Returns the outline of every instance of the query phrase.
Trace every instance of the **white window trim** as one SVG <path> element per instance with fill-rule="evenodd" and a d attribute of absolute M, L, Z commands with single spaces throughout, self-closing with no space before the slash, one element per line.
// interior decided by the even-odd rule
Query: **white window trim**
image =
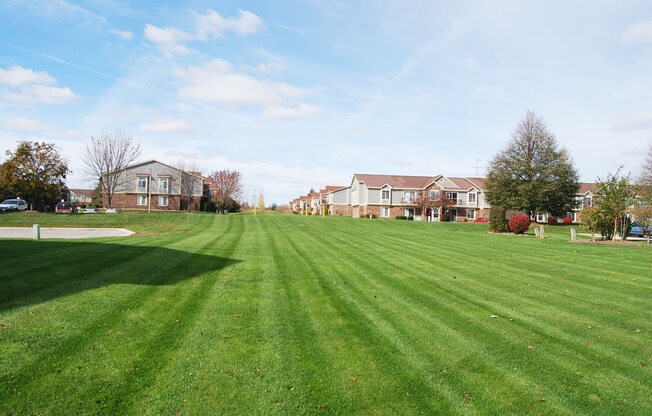
<path fill-rule="evenodd" d="M 471 220 L 475 219 L 475 210 L 467 210 L 466 217 L 468 219 L 473 219 Z M 472 214 L 470 217 L 469 214 Z"/>
<path fill-rule="evenodd" d="M 169 201 L 168 196 L 164 195 L 160 195 L 159 197 L 158 195 L 158 206 L 168 206 Z M 165 204 L 161 204 L 161 198 L 165 198 Z"/>
<path fill-rule="evenodd" d="M 169 193 L 169 189 L 170 179 L 169 177 L 159 177 L 158 180 L 158 192 L 161 193 Z M 165 181 L 166 185 L 164 190 L 161 190 L 161 185 L 162 181 Z"/>
<path fill-rule="evenodd" d="M 380 217 L 383 218 L 389 218 L 390 214 L 390 207 L 388 206 L 381 206 L 380 211 Z M 384 209 L 388 210 L 386 211 L 387 215 L 383 215 L 383 211 Z"/>
<path fill-rule="evenodd" d="M 477 193 L 475 192 L 469 192 L 468 195 L 468 202 L 469 204 L 474 203 L 474 204 L 477 203 Z M 473 196 L 474 201 L 471 201 L 471 196 Z"/>
<path fill-rule="evenodd" d="M 146 206 L 147 204 L 147 195 L 137 195 L 137 205 L 140 206 Z M 142 196 L 144 202 L 142 203 L 140 203 L 141 199 Z"/>
<path fill-rule="evenodd" d="M 140 192 L 146 192 L 148 191 L 149 183 L 149 176 L 145 175 L 138 175 L 137 178 L 137 191 Z M 144 188 L 140 186 L 140 182 L 141 178 L 145 179 L 145 186 Z"/>

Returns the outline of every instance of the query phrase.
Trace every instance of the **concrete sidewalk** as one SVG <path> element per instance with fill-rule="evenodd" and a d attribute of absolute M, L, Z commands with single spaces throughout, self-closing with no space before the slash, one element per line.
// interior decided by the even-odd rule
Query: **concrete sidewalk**
<path fill-rule="evenodd" d="M 40 239 L 81 239 L 90 238 L 113 237 L 125 237 L 134 234 L 134 232 L 120 228 L 50 228 L 40 227 Z M 0 227 L 0 238 L 23 238 L 32 239 L 33 235 L 33 227 Z"/>

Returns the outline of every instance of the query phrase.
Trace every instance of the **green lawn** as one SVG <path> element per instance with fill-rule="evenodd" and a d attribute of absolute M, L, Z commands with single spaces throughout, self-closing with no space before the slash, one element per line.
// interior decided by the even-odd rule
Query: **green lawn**
<path fill-rule="evenodd" d="M 652 248 L 644 246 L 612 246 L 569 243 L 568 227 L 547 227 L 545 241 L 529 236 L 491 235 L 484 224 L 424 223 L 405 221 L 281 215 L 147 214 L 126 213 L 70 216 L 10 214 L 0 216 L 0 225 L 123 226 L 139 233 L 129 238 L 85 240 L 0 240 L 0 414 L 104 414 L 108 415 L 209 414 L 487 414 L 652 415 Z"/>

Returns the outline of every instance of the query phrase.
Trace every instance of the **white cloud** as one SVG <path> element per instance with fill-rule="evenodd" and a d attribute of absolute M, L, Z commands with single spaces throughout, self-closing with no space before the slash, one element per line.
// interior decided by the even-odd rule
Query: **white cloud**
<path fill-rule="evenodd" d="M 641 21 L 634 23 L 628 27 L 622 35 L 623 39 L 630 41 L 639 42 L 652 42 L 652 20 L 648 21 Z"/>
<path fill-rule="evenodd" d="M 638 114 L 618 121 L 612 125 L 612 130 L 619 130 L 624 131 L 633 130 L 652 129 L 652 113 L 645 113 L 641 114 Z"/>
<path fill-rule="evenodd" d="M 304 117 L 321 113 L 321 108 L 317 106 L 301 103 L 296 107 L 292 108 L 284 107 L 275 107 L 265 108 L 263 111 L 263 115 L 267 117 L 276 118 L 294 119 Z"/>
<path fill-rule="evenodd" d="M 9 92 L 0 95 L 0 97 L 10 101 L 33 103 L 62 104 L 80 98 L 77 94 L 73 93 L 68 87 L 54 87 L 37 84 L 23 87 L 19 91 Z"/>
<path fill-rule="evenodd" d="M 196 38 L 205 41 L 209 39 L 219 38 L 223 38 L 225 32 L 232 31 L 242 36 L 250 34 L 257 33 L 259 29 L 263 27 L 263 21 L 257 16 L 250 12 L 240 10 L 240 17 L 225 18 L 213 10 L 208 10 L 207 14 L 203 14 L 194 13 L 196 24 Z"/>
<path fill-rule="evenodd" d="M 310 90 L 282 83 L 277 83 L 265 80 L 261 80 L 247 74 L 235 71 L 231 64 L 221 59 L 217 59 L 200 66 L 193 66 L 185 70 L 175 71 L 182 84 L 178 91 L 181 98 L 235 106 L 244 105 L 252 105 L 271 109 L 281 107 L 287 99 L 295 99 L 306 95 Z M 305 104 L 296 113 L 315 110 Z"/>
<path fill-rule="evenodd" d="M 189 133 L 195 130 L 195 126 L 190 124 L 183 120 L 170 117 L 161 117 L 149 119 L 147 123 L 140 124 L 139 129 L 144 132 L 151 133 Z"/>
<path fill-rule="evenodd" d="M 208 10 L 207 14 L 193 13 L 195 21 L 194 26 L 194 33 L 190 33 L 174 27 L 162 28 L 146 23 L 144 37 L 150 41 L 158 45 L 159 49 L 168 57 L 175 55 L 181 55 L 189 53 L 191 49 L 181 43 L 183 42 L 192 41 L 200 41 L 204 42 L 214 39 L 224 37 L 225 32 L 232 31 L 242 36 L 255 33 L 263 26 L 262 20 L 257 16 L 250 12 L 241 10 L 239 17 L 224 18 L 218 13 L 213 10 Z"/>
<path fill-rule="evenodd" d="M 11 66 L 6 69 L 0 68 L 0 84 L 8 85 L 14 87 L 22 85 L 35 83 L 44 84 L 52 84 L 56 83 L 56 79 L 52 77 L 44 71 L 36 71 L 18 66 Z"/>
<path fill-rule="evenodd" d="M 159 49 L 167 56 L 187 54 L 191 50 L 179 42 L 187 40 L 192 39 L 192 36 L 176 28 L 171 27 L 167 28 L 160 28 L 150 24 L 146 24 L 144 36 L 145 38 L 158 45 Z"/>
<path fill-rule="evenodd" d="M 7 119 L 3 120 L 2 124 L 7 128 L 15 130 L 24 131 L 49 132 L 54 130 L 53 126 L 39 122 L 38 121 L 26 118 L 15 118 L 13 119 Z"/>
<path fill-rule="evenodd" d="M 123 31 L 115 29 L 109 29 L 109 33 L 113 34 L 125 40 L 131 40 L 133 37 L 133 33 L 130 31 Z"/>

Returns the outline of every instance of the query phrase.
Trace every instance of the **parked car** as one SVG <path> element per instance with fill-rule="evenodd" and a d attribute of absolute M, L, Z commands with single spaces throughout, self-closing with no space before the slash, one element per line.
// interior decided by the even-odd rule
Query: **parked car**
<path fill-rule="evenodd" d="M 106 208 L 105 213 L 120 213 L 121 211 L 120 207 L 112 207 L 110 206 Z"/>
<path fill-rule="evenodd" d="M 21 211 L 26 211 L 28 206 L 25 200 L 19 199 L 8 199 L 0 203 L 0 211 L 4 212 L 8 212 L 12 211 L 16 212 Z"/>
<path fill-rule="evenodd" d="M 76 209 L 71 203 L 62 201 L 58 203 L 57 204 L 55 208 L 55 213 L 75 213 Z"/>
<path fill-rule="evenodd" d="M 630 230 L 629 235 L 642 237 L 644 236 L 644 232 L 646 229 L 646 227 L 636 223 L 632 223 L 631 232 Z M 647 229 L 647 234 L 652 234 L 652 226 L 648 226 Z"/>
<path fill-rule="evenodd" d="M 477 219 L 473 222 L 480 223 L 485 223 L 489 222 L 489 221 L 488 217 L 481 217 Z"/>
<path fill-rule="evenodd" d="M 83 213 L 85 214 L 98 213 L 98 211 L 96 207 L 94 206 L 86 206 L 84 209 Z"/>

